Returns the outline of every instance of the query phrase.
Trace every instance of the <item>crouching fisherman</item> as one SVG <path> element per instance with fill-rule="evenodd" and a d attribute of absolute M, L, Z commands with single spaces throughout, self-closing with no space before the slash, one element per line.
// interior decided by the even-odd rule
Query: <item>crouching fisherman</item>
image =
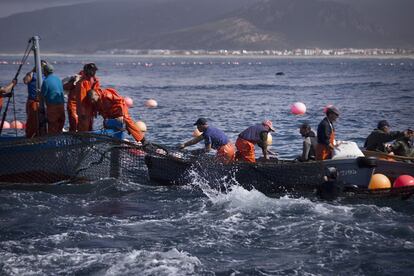
<path fill-rule="evenodd" d="M 239 161 L 243 161 L 251 163 L 256 163 L 255 154 L 255 144 L 257 144 L 262 150 L 265 161 L 269 159 L 269 154 L 275 154 L 268 150 L 268 138 L 269 132 L 274 132 L 275 130 L 271 121 L 269 120 L 264 120 L 261 124 L 257 124 L 250 127 L 246 129 L 240 133 L 236 142 L 237 153 L 236 154 L 236 159 Z"/>
<path fill-rule="evenodd" d="M 128 108 L 125 103 L 124 98 L 118 94 L 116 90 L 112 88 L 104 89 L 88 90 L 87 96 L 94 108 L 94 111 L 99 114 L 105 119 L 104 124 L 105 127 L 110 128 L 122 126 L 125 125 L 125 128 L 132 137 L 138 142 L 144 142 L 145 133 L 139 129 L 135 122 L 133 121 L 128 112 Z"/>
<path fill-rule="evenodd" d="M 315 160 L 317 140 L 316 135 L 309 124 L 307 123 L 303 123 L 300 127 L 299 132 L 300 130 L 300 133 L 303 138 L 303 142 L 302 155 L 298 157 L 299 162 L 304 162 L 312 160 Z"/>
<path fill-rule="evenodd" d="M 180 148 L 183 149 L 186 147 L 196 144 L 203 140 L 204 140 L 205 144 L 205 152 L 209 152 L 212 148 L 213 149 L 217 150 L 216 158 L 225 164 L 233 163 L 235 156 L 235 149 L 233 144 L 229 140 L 227 136 L 220 130 L 214 127 L 210 126 L 205 118 L 199 118 L 195 123 L 198 129 L 202 134 L 180 145 Z"/>

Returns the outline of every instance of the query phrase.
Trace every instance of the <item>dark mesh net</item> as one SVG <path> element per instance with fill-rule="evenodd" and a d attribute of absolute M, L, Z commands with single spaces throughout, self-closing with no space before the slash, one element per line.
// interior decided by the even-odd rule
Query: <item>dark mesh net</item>
<path fill-rule="evenodd" d="M 141 146 L 102 135 L 88 134 L 74 134 L 67 133 L 56 136 L 49 136 L 31 139 L 9 139 L 0 143 L 0 183 L 54 183 L 64 181 L 78 183 L 112 177 L 125 181 L 141 182 L 148 178 L 144 161 L 144 152 Z"/>

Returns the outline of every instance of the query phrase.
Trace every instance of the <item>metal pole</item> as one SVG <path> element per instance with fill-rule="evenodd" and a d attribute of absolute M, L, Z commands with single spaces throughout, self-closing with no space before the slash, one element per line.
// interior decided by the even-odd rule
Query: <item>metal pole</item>
<path fill-rule="evenodd" d="M 43 82 L 42 73 L 40 53 L 39 47 L 39 43 L 40 37 L 38 36 L 34 36 L 31 40 L 33 43 L 33 48 L 35 60 L 36 74 L 36 89 L 39 102 L 38 120 L 39 120 L 38 136 L 46 135 L 47 133 L 47 125 L 45 105 L 43 96 L 41 92 L 42 82 Z"/>

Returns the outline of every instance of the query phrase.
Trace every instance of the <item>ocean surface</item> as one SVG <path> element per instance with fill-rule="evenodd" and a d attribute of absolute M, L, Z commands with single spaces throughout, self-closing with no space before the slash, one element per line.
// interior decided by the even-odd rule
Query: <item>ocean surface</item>
<path fill-rule="evenodd" d="M 313 198 L 269 197 L 255 190 L 249 191 L 236 186 L 226 194 L 210 188 L 195 173 L 192 185 L 172 188 L 150 186 L 147 178 L 138 183 L 124 183 L 109 179 L 95 182 L 92 192 L 76 194 L 61 192 L 53 193 L 0 190 L 0 275 L 414 275 L 414 200 L 402 200 L 348 202 L 340 199 L 329 203 Z M 323 109 L 328 103 L 337 106 L 341 113 L 337 125 L 337 139 L 356 141 L 360 146 L 379 120 L 387 119 L 395 131 L 413 127 L 414 97 L 414 59 L 376 59 L 234 58 L 197 58 L 185 57 L 163 58 L 106 56 L 48 56 L 47 60 L 55 65 L 55 74 L 62 78 L 80 71 L 86 62 L 95 62 L 99 68 L 98 75 L 103 86 L 116 88 L 122 95 L 134 98 L 134 107 L 129 111 L 135 119 L 143 120 L 148 125 L 147 140 L 172 147 L 192 138 L 193 124 L 198 117 L 207 117 L 212 125 L 224 130 L 233 141 L 243 129 L 264 119 L 271 119 L 276 128 L 272 148 L 282 158 L 293 158 L 300 154 L 302 142 L 298 128 L 301 123 L 309 122 L 314 129 L 323 118 Z M 11 105 L 6 120 L 25 120 L 26 89 L 21 80 L 25 73 L 31 70 L 33 62 L 31 57 L 22 70 L 16 90 L 15 108 Z M 20 56 L 0 56 L 0 84 L 4 85 L 14 76 Z M 290 105 L 297 101 L 307 104 L 307 113 L 301 117 L 290 114 Z M 158 102 L 158 108 L 147 109 L 143 102 L 151 98 Z M 276 72 L 284 72 L 284 76 L 275 76 Z M 98 119 L 94 128 L 101 127 Z"/>

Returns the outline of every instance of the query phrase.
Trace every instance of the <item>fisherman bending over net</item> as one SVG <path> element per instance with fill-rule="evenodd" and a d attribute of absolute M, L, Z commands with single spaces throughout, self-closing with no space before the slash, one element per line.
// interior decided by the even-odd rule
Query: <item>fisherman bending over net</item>
<path fill-rule="evenodd" d="M 115 89 L 111 88 L 105 89 L 88 90 L 87 96 L 94 109 L 94 112 L 100 114 L 104 119 L 104 127 L 109 128 L 114 128 L 110 125 L 115 121 L 120 124 L 118 125 L 124 126 L 130 135 L 132 135 L 137 142 L 144 142 L 144 137 L 145 133 L 140 130 L 135 123 L 131 118 L 128 112 L 128 108 L 123 97 L 119 95 Z"/>

